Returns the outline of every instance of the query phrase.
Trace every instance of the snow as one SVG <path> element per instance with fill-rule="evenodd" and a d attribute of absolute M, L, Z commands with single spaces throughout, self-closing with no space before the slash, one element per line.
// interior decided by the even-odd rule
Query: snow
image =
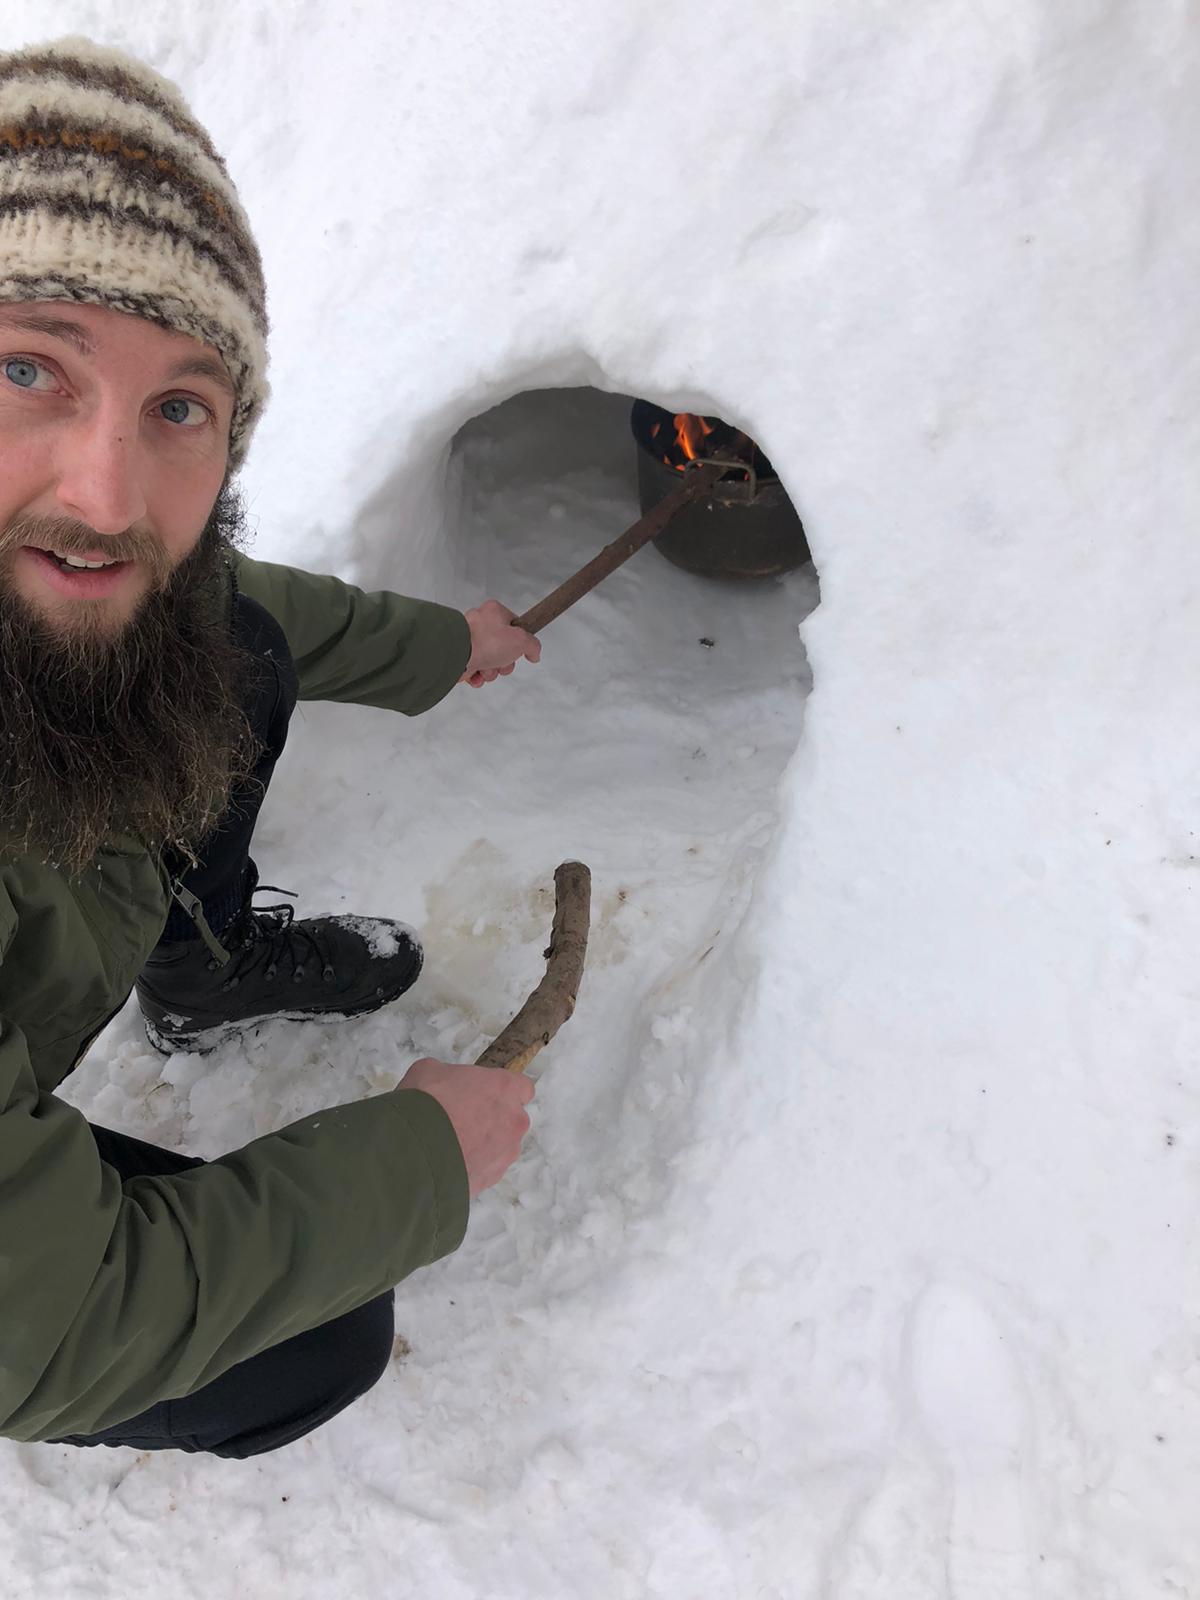
<path fill-rule="evenodd" d="M 394 919 L 368 919 L 350 915 L 343 918 L 344 925 L 365 939 L 370 954 L 377 958 L 388 958 L 396 955 L 401 947 L 401 937 L 405 936 L 411 945 L 420 946 L 420 939 L 415 929 Z"/>
<path fill-rule="evenodd" d="M 75 1075 L 70 1095 L 100 1122 L 209 1155 L 335 1100 L 391 1085 L 418 1053 L 470 1060 L 540 974 L 554 865 L 575 855 L 593 867 L 597 926 L 577 1015 L 539 1062 L 534 1130 L 520 1166 L 476 1207 L 463 1249 L 401 1287 L 394 1369 L 361 1404 L 290 1451 L 249 1463 L 0 1446 L 7 1592 L 16 1597 L 184 1595 L 717 1596 L 858 1600 L 1170 1600 L 1200 1595 L 1200 1304 L 1196 1212 L 1196 808 L 1197 556 L 1196 21 L 1186 5 L 966 3 L 642 6 L 315 6 L 8 2 L 0 44 L 80 30 L 139 51 L 180 81 L 226 153 L 264 247 L 273 316 L 273 401 L 246 470 L 260 553 L 469 605 L 491 592 L 518 608 L 541 596 L 635 514 L 623 394 L 722 415 L 759 439 L 801 510 L 820 574 L 741 591 L 686 576 L 648 550 L 546 632 L 544 662 L 410 723 L 365 708 L 305 707 L 271 791 L 256 854 L 307 910 L 405 916 L 426 943 L 426 973 L 401 1006 L 336 1031 L 281 1024 L 206 1058 L 156 1056 L 127 1010 Z"/>

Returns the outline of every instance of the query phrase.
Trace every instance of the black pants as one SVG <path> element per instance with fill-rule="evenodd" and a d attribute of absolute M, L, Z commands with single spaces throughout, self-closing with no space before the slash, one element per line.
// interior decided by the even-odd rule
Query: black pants
<path fill-rule="evenodd" d="M 160 1402 L 127 1421 L 94 1434 L 57 1441 L 80 1445 L 124 1445 L 140 1450 L 179 1449 L 242 1459 L 290 1444 L 330 1419 L 371 1387 L 385 1372 L 393 1346 L 393 1294 L 389 1292 L 345 1315 L 285 1341 L 235 1366 L 188 1397 Z M 180 874 L 186 886 L 202 900 L 207 919 L 216 931 L 242 905 L 247 881 L 250 841 L 265 790 L 283 746 L 296 697 L 296 676 L 284 635 L 275 620 L 257 603 L 238 597 L 234 633 L 258 662 L 244 707 L 263 748 L 252 783 L 236 793 L 225 816 L 198 852 L 200 864 Z M 185 1157 L 99 1127 L 92 1127 L 99 1154 L 126 1179 L 139 1175 L 165 1175 L 202 1165 L 198 1158 Z M 196 928 L 176 909 L 163 938 L 194 937 Z"/>
<path fill-rule="evenodd" d="M 234 791 L 227 811 L 197 851 L 199 865 L 185 865 L 182 860 L 169 863 L 186 888 L 202 901 L 206 919 L 216 933 L 243 905 L 250 862 L 249 849 L 258 814 L 277 761 L 285 745 L 289 722 L 297 700 L 297 678 L 286 639 L 278 623 L 263 607 L 243 596 L 237 598 L 233 627 L 234 637 L 253 656 L 253 671 L 242 706 L 262 749 L 250 781 Z M 173 906 L 163 933 L 163 941 L 195 938 L 197 929 L 181 907 Z"/>

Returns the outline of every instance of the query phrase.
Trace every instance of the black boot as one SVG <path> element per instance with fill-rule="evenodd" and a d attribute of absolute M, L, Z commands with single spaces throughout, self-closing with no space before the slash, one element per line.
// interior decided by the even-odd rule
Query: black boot
<path fill-rule="evenodd" d="M 395 920 L 344 915 L 296 921 L 290 904 L 253 909 L 249 900 L 258 884 L 252 868 L 245 908 L 215 937 L 193 898 L 177 888 L 177 896 L 197 921 L 197 938 L 159 943 L 135 985 L 151 1044 L 165 1053 L 180 1050 L 204 1052 L 268 1019 L 336 1021 L 374 1011 L 399 996 L 417 980 L 424 954 L 414 932 Z"/>

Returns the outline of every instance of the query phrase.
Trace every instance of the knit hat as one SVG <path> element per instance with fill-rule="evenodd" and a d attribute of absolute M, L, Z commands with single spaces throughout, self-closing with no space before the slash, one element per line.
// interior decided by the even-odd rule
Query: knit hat
<path fill-rule="evenodd" d="M 218 349 L 237 390 L 230 440 L 231 466 L 239 466 L 267 396 L 265 343 L 268 328 L 261 260 L 226 166 L 174 85 L 138 61 L 79 37 L 0 54 L 0 302 L 62 300 L 107 306 L 191 335 Z"/>

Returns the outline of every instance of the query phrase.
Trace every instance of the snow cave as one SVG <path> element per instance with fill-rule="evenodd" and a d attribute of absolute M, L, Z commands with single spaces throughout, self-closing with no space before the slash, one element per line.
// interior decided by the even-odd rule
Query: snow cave
<path fill-rule="evenodd" d="M 541 973 L 554 865 L 577 856 L 594 870 L 596 922 L 579 1010 L 538 1064 L 535 1124 L 521 1163 L 477 1205 L 462 1249 L 401 1285 L 394 1366 L 366 1399 L 296 1450 L 252 1464 L 2 1448 L 0 1556 L 10 1596 L 287 1595 L 309 1600 L 421 1592 L 447 1600 L 1134 1600 L 1195 1594 L 1200 1566 L 1200 1317 L 1196 682 L 1200 682 L 1195 151 L 1200 125 L 1200 27 L 1186 5 L 975 3 L 610 6 L 317 4 L 7 0 L 0 44 L 83 30 L 142 54 L 181 83 L 226 156 L 262 245 L 270 296 L 273 396 L 243 477 L 258 555 L 467 607 L 492 594 L 517 610 L 540 598 L 639 515 L 628 411 L 634 398 L 748 429 L 800 511 L 815 563 L 753 586 L 694 577 L 647 548 L 545 631 L 543 662 L 410 721 L 366 708 L 308 704 L 298 714 L 255 841 L 261 872 L 304 907 L 400 916 L 421 927 L 430 957 L 411 1002 L 339 1033 L 283 1024 L 205 1059 L 152 1052 L 131 1009 L 112 1022 L 68 1087 L 90 1117 L 138 1136 L 211 1156 L 312 1111 L 393 1087 L 415 1055 L 469 1060 Z"/>

